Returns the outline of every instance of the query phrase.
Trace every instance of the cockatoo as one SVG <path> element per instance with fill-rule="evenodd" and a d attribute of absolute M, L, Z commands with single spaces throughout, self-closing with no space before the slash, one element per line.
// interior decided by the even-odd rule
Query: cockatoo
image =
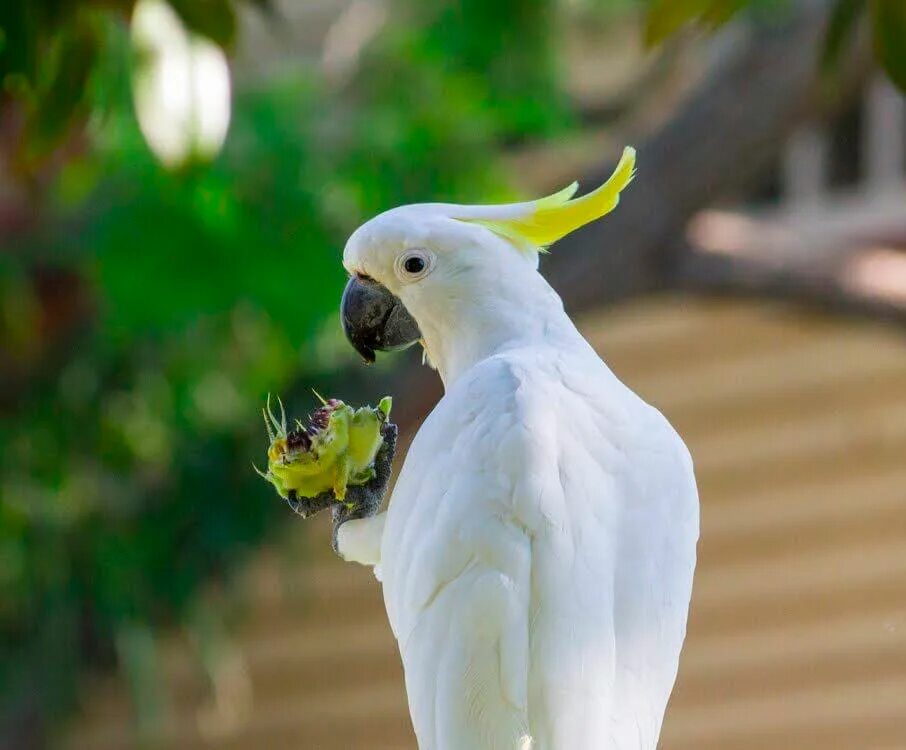
<path fill-rule="evenodd" d="M 335 510 L 335 548 L 344 559 L 374 567 L 402 658 L 411 717 L 420 750 L 653 750 L 656 746 L 686 631 L 698 537 L 698 497 L 689 451 L 664 416 L 625 386 L 598 356 L 565 313 L 560 298 L 537 271 L 539 254 L 571 231 L 613 210 L 634 174 L 635 151 L 627 147 L 612 176 L 597 190 L 575 199 L 576 184 L 544 199 L 506 205 L 473 206 L 430 203 L 394 208 L 365 223 L 350 237 L 342 258 L 350 277 L 342 302 L 342 321 L 350 342 L 366 358 L 420 341 L 446 392 L 414 437 L 385 512 L 377 512 L 383 487 L 362 492 L 358 508 Z M 384 454 L 378 484 L 387 484 L 389 462 Z"/>

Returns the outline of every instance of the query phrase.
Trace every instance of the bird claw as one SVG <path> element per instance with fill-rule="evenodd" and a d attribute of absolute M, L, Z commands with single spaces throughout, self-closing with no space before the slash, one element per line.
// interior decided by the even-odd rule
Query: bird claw
<path fill-rule="evenodd" d="M 392 473 L 392 464 L 395 453 L 398 431 L 396 424 L 386 422 L 381 429 L 384 442 L 377 454 L 374 465 L 375 473 L 374 477 L 364 485 L 347 487 L 346 500 L 332 504 L 333 527 L 332 538 L 332 547 L 338 554 L 338 532 L 343 523 L 352 520 L 370 517 L 378 513 L 382 505 Z"/>
<path fill-rule="evenodd" d="M 292 511 L 304 519 L 308 519 L 329 507 L 332 512 L 333 527 L 332 534 L 332 548 L 338 553 L 337 543 L 339 527 L 346 521 L 370 517 L 378 513 L 382 505 L 392 473 L 392 464 L 395 453 L 398 434 L 398 427 L 387 421 L 380 430 L 384 441 L 375 459 L 374 470 L 374 477 L 364 485 L 352 486 L 347 487 L 346 496 L 343 501 L 338 500 L 332 491 L 326 491 L 314 497 L 299 497 L 294 490 L 290 490 L 287 497 L 287 502 Z"/>
<path fill-rule="evenodd" d="M 308 519 L 337 502 L 334 496 L 331 492 L 325 492 L 313 497 L 299 497 L 294 490 L 290 490 L 288 494 L 287 501 L 290 508 L 304 519 Z"/>

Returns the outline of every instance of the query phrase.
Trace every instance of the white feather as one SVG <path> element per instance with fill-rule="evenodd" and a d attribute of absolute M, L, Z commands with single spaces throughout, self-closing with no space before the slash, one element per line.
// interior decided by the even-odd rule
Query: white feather
<path fill-rule="evenodd" d="M 573 327 L 557 296 L 529 264 L 518 262 L 512 246 L 483 228 L 458 226 L 411 206 L 380 218 L 347 245 L 346 264 L 372 274 L 399 295 L 417 320 L 446 387 L 446 394 L 422 426 L 411 445 L 385 517 L 361 522 L 382 529 L 379 568 L 388 615 L 402 655 L 411 714 L 420 750 L 654 750 L 675 676 L 686 627 L 698 533 L 697 493 L 688 450 L 663 416 L 622 385 Z M 401 285 L 388 275 L 389 257 L 413 237 L 438 252 L 438 269 L 419 284 Z"/>

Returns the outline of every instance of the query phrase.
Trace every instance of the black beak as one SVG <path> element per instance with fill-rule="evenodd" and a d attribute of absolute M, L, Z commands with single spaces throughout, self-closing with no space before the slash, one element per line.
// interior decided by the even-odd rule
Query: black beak
<path fill-rule="evenodd" d="M 373 363 L 376 357 L 375 352 L 397 350 L 410 346 L 421 338 L 419 327 L 400 300 L 379 283 L 371 279 L 356 276 L 350 279 L 343 293 L 341 304 L 341 320 L 345 336 L 367 363 Z"/>

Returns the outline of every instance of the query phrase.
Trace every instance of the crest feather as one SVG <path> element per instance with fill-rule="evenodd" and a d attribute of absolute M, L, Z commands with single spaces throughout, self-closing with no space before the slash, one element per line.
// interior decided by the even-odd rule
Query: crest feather
<path fill-rule="evenodd" d="M 578 188 L 578 183 L 574 183 L 552 195 L 520 206 L 529 208 L 519 216 L 511 218 L 475 218 L 469 220 L 481 224 L 512 241 L 520 249 L 544 250 L 555 242 L 584 225 L 609 213 L 618 205 L 620 193 L 633 179 L 635 172 L 635 148 L 626 147 L 616 168 L 606 182 L 595 190 L 577 199 L 572 199 Z"/>

